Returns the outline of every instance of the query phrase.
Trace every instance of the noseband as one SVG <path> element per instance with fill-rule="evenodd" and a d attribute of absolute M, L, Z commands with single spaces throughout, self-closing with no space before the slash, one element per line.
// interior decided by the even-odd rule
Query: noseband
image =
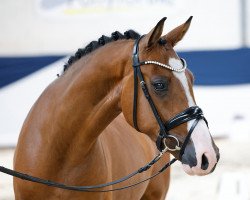
<path fill-rule="evenodd" d="M 159 123 L 160 131 L 156 143 L 156 145 L 160 153 L 154 157 L 151 161 L 142 167 L 128 175 L 117 180 L 103 184 L 87 186 L 73 186 L 48 180 L 43 179 L 26 174 L 16 171 L 0 166 L 0 172 L 2 172 L 21 179 L 42 184 L 53 187 L 69 190 L 87 192 L 105 192 L 116 191 L 125 189 L 130 188 L 145 182 L 157 176 L 167 169 L 171 165 L 178 159 L 175 158 L 167 163 L 159 170 L 154 174 L 147 178 L 126 186 L 116 188 L 108 189 L 100 189 L 108 186 L 112 186 L 125 181 L 137 175 L 146 171 L 154 165 L 162 156 L 166 151 L 180 151 L 180 159 L 183 154 L 186 146 L 189 140 L 194 129 L 198 123 L 199 120 L 202 119 L 207 123 L 206 119 L 204 117 L 201 109 L 197 106 L 195 106 L 188 108 L 171 119 L 164 124 L 149 93 L 141 71 L 140 66 L 150 64 L 154 64 L 168 69 L 174 71 L 179 72 L 183 72 L 186 68 L 186 62 L 182 58 L 183 68 L 179 69 L 175 69 L 165 64 L 154 61 L 146 61 L 140 62 L 139 57 L 139 42 L 142 37 L 141 37 L 135 42 L 133 50 L 133 57 L 134 79 L 134 96 L 133 115 L 133 119 L 134 127 L 139 131 L 137 123 L 137 107 L 138 85 L 138 79 L 139 77 L 140 84 L 145 96 L 149 103 L 157 122 Z M 193 119 L 194 121 L 181 147 L 179 140 L 175 136 L 170 134 L 169 131 L 174 128 Z M 167 146 L 167 140 L 172 140 L 170 139 L 174 139 L 175 143 L 175 148 L 171 148 Z"/>
<path fill-rule="evenodd" d="M 133 59 L 134 79 L 134 89 L 133 112 L 133 120 L 134 128 L 139 131 L 137 120 L 137 110 L 138 88 L 138 78 L 140 83 L 141 88 L 150 106 L 156 120 L 160 128 L 160 131 L 156 141 L 156 146 L 160 152 L 166 149 L 169 151 L 180 151 L 180 159 L 183 154 L 186 146 L 189 140 L 194 129 L 198 123 L 199 120 L 203 118 L 207 125 L 207 122 L 202 111 L 198 106 L 193 106 L 188 108 L 171 119 L 165 123 L 162 120 L 152 99 L 150 95 L 146 84 L 144 80 L 142 72 L 140 67 L 143 65 L 154 64 L 168 69 L 180 73 L 185 71 L 186 67 L 186 63 L 184 59 L 181 59 L 182 63 L 183 63 L 183 67 L 179 69 L 172 68 L 171 66 L 155 61 L 140 61 L 139 56 L 139 42 L 143 36 L 136 40 L 133 49 L 133 56 L 132 54 Z M 184 141 L 180 147 L 180 142 L 176 136 L 170 134 L 169 131 L 174 128 L 186 122 L 191 120 L 195 120 L 192 125 Z M 167 146 L 167 140 L 175 140 L 175 147 L 171 148 Z"/>

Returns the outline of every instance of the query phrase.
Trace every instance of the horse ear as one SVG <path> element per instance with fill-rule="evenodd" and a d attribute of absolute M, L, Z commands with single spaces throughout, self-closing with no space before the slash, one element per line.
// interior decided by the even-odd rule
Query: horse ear
<path fill-rule="evenodd" d="M 182 41 L 182 39 L 188 30 L 191 23 L 193 17 L 191 15 L 188 20 L 184 23 L 181 25 L 177 27 L 171 31 L 165 36 L 164 35 L 164 39 L 166 39 L 166 41 L 172 45 L 173 48 L 181 39 Z"/>
<path fill-rule="evenodd" d="M 166 19 L 166 17 L 162 18 L 152 30 L 145 36 L 145 40 L 147 44 L 147 47 L 150 47 L 156 43 L 160 39 L 163 29 L 164 23 Z"/>

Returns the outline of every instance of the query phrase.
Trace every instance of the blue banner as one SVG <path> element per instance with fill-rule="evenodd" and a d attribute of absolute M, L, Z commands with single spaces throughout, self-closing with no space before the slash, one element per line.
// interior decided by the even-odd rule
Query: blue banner
<path fill-rule="evenodd" d="M 195 77 L 195 85 L 222 85 L 241 84 L 250 83 L 250 51 L 249 47 L 244 49 L 228 50 L 204 51 L 200 51 L 178 52 L 179 56 L 182 57 L 187 61 L 188 67 L 193 73 Z M 64 57 L 64 55 L 59 55 L 57 56 L 47 56 L 25 57 L 0 57 L 0 87 L 3 87 L 28 75 Z"/>

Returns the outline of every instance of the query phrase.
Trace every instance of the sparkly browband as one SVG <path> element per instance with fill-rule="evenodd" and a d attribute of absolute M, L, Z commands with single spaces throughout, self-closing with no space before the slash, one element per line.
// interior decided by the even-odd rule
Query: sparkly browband
<path fill-rule="evenodd" d="M 183 66 L 182 68 L 178 69 L 176 69 L 166 64 L 161 63 L 156 61 L 146 61 L 140 63 L 146 65 L 149 64 L 153 64 L 169 69 L 172 71 L 179 72 L 183 72 L 187 67 L 186 61 L 182 58 L 180 58 L 182 62 Z"/>

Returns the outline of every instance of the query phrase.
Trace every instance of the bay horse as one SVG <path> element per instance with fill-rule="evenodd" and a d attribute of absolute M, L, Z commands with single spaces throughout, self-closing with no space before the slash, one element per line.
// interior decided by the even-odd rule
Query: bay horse
<path fill-rule="evenodd" d="M 160 129 L 156 119 L 141 89 L 137 90 L 136 127 L 133 117 L 133 109 L 134 87 L 142 83 L 135 83 L 132 56 L 134 41 L 141 36 L 134 31 L 130 30 L 124 33 L 114 32 L 111 37 L 102 36 L 98 41 L 93 41 L 83 49 L 79 49 L 69 60 L 65 66 L 64 73 L 47 87 L 32 107 L 23 125 L 15 152 L 14 161 L 14 169 L 38 177 L 64 183 L 70 185 L 94 185 L 112 181 L 122 177 L 139 168 L 152 159 L 157 152 L 155 143 Z M 138 54 L 141 60 L 156 60 L 140 68 L 150 95 L 162 120 L 167 121 L 177 114 L 190 107 L 195 105 L 194 94 L 192 89 L 194 78 L 190 70 L 183 68 L 184 62 L 178 56 L 173 48 L 184 36 L 190 25 L 192 16 L 186 22 L 162 36 L 165 18 L 159 21 L 155 27 L 138 42 Z M 121 191 L 102 193 L 69 191 L 25 181 L 14 178 L 14 190 L 16 200 L 85 199 L 164 199 L 168 190 L 170 171 L 168 170 L 161 175 L 136 187 Z M 212 138 L 203 118 L 198 123 L 193 132 L 182 157 L 179 156 L 178 151 L 171 153 L 182 162 L 184 171 L 191 175 L 207 175 L 213 171 L 219 158 L 219 151 Z M 159 162 L 144 173 L 140 174 L 127 182 L 117 185 L 122 186 L 149 177 L 171 158 L 168 152 Z M 172 129 L 171 134 L 180 141 L 183 142 L 194 120 L 191 120 Z"/>

